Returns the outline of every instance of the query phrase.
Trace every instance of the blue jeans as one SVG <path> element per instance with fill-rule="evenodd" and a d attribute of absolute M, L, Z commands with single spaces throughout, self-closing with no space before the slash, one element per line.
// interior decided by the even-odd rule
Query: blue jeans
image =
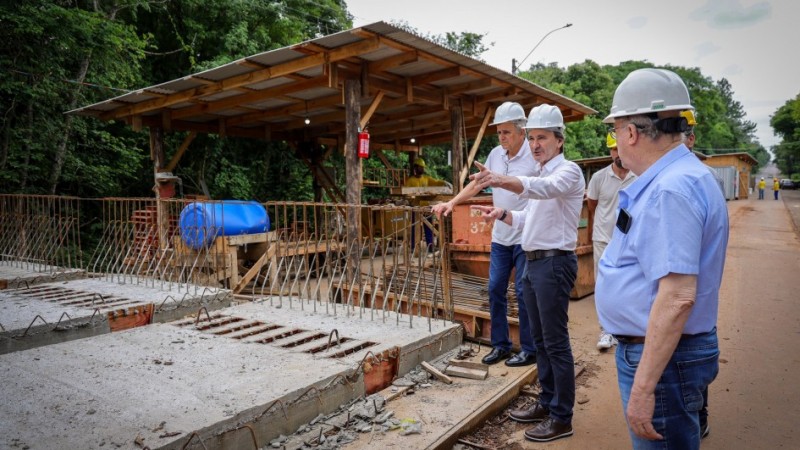
<path fill-rule="evenodd" d="M 764 189 L 759 189 L 759 200 L 763 200 L 764 198 Z"/>
<path fill-rule="evenodd" d="M 573 255 L 551 257 L 528 261 L 523 284 L 524 298 L 537 351 L 537 359 L 538 375 L 541 386 L 540 403 L 549 409 L 551 417 L 560 423 L 571 423 L 575 399 L 574 360 L 571 349 L 568 326 L 568 310 L 570 294 L 577 276 L 577 257 Z"/>
<path fill-rule="evenodd" d="M 719 369 L 719 353 L 716 329 L 710 332 L 682 338 L 666 367 L 656 387 L 653 425 L 655 429 L 665 439 L 656 441 L 642 439 L 630 433 L 634 449 L 700 449 L 700 414 L 703 409 L 708 386 L 715 378 Z M 624 410 L 626 412 L 634 376 L 643 352 L 644 344 L 627 344 L 620 342 L 616 351 L 616 359 L 619 386 Z"/>
<path fill-rule="evenodd" d="M 526 260 L 525 254 L 520 245 L 508 246 L 492 242 L 491 247 L 489 271 L 489 295 L 491 326 L 491 343 L 493 347 L 511 351 L 512 343 L 509 336 L 509 327 L 507 317 L 507 292 L 511 271 L 515 268 L 515 290 L 517 296 L 520 346 L 522 350 L 532 354 L 536 353 L 536 347 L 533 341 L 528 315 L 523 296 L 522 283 L 525 270 Z"/>

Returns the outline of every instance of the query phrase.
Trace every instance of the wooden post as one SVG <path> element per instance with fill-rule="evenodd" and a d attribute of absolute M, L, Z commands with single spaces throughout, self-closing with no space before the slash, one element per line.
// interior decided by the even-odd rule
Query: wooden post
<path fill-rule="evenodd" d="M 158 244 L 160 249 L 166 249 L 169 243 L 168 238 L 169 219 L 167 206 L 161 197 L 169 198 L 173 195 L 162 195 L 162 184 L 159 179 L 158 175 L 164 165 L 166 158 L 164 150 L 164 137 L 162 128 L 150 127 L 150 136 L 151 156 L 154 166 L 154 188 L 156 199 L 158 231 Z"/>
<path fill-rule="evenodd" d="M 464 163 L 464 135 L 462 127 L 463 119 L 463 113 L 460 101 L 450 108 L 451 127 L 452 139 L 452 146 L 453 194 L 458 194 L 462 188 L 460 177 Z"/>
<path fill-rule="evenodd" d="M 345 156 L 347 181 L 346 188 L 346 204 L 351 205 L 347 209 L 347 246 L 349 250 L 348 261 L 349 272 L 347 276 L 347 280 L 353 280 L 357 270 L 359 270 L 361 253 L 360 242 L 361 209 L 362 171 L 362 165 L 357 153 L 358 139 L 361 111 L 360 99 L 361 95 L 361 81 L 349 79 L 345 83 L 345 101 L 346 123 Z"/>

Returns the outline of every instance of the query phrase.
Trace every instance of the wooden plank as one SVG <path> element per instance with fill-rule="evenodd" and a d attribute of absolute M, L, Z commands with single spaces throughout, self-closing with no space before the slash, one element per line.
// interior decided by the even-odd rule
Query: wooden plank
<path fill-rule="evenodd" d="M 452 379 L 447 376 L 430 364 L 422 360 L 421 364 L 422 368 L 441 381 L 447 384 L 452 384 Z"/>
<path fill-rule="evenodd" d="M 462 128 L 463 118 L 463 112 L 459 103 L 450 108 L 450 120 L 451 142 L 453 181 L 453 194 L 458 194 L 463 187 L 459 177 L 465 167 L 464 155 L 464 148 L 466 137 Z"/>
<path fill-rule="evenodd" d="M 404 52 L 381 60 L 370 62 L 368 65 L 368 69 L 371 74 L 382 72 L 388 69 L 418 61 L 417 51 L 410 51 L 408 52 Z"/>
<path fill-rule="evenodd" d="M 488 106 L 484 115 L 483 121 L 475 139 L 472 148 L 471 148 L 465 165 L 461 169 L 458 180 L 458 185 L 462 187 L 469 173 L 469 171 L 474 162 L 476 155 L 484 134 L 489 123 L 490 118 L 494 112 L 494 106 Z M 526 149 L 522 150 L 526 152 Z"/>
<path fill-rule="evenodd" d="M 256 276 L 267 261 L 274 257 L 275 253 L 276 247 L 272 246 L 264 253 L 248 271 L 244 274 L 236 285 L 233 290 L 234 295 L 241 292 L 244 287 Z"/>
<path fill-rule="evenodd" d="M 268 98 L 272 98 L 322 86 L 327 85 L 327 77 L 323 76 L 299 81 L 292 83 L 291 82 L 263 90 L 249 92 L 245 94 L 236 96 L 228 97 L 210 103 L 203 102 L 196 105 L 175 110 L 172 114 L 173 120 L 203 113 L 212 113 L 221 110 L 259 101 Z"/>
<path fill-rule="evenodd" d="M 173 156 L 170 161 L 164 169 L 167 172 L 172 172 L 188 147 L 197 135 L 197 132 L 191 131 L 186 137 L 183 142 L 179 148 Z"/>
<path fill-rule="evenodd" d="M 536 366 L 534 365 L 527 370 L 511 384 L 481 405 L 476 405 L 474 412 L 450 428 L 448 432 L 444 433 L 433 443 L 426 448 L 431 449 L 451 449 L 457 442 L 459 437 L 466 434 L 472 430 L 477 426 L 504 409 L 518 396 L 523 385 L 532 383 L 537 377 L 538 373 Z"/>
<path fill-rule="evenodd" d="M 373 101 L 365 112 L 362 116 L 360 122 L 360 129 L 364 130 L 367 124 L 384 97 L 384 91 L 378 91 Z"/>
<path fill-rule="evenodd" d="M 463 367 L 453 366 L 448 366 L 445 370 L 445 374 L 457 377 L 479 380 L 485 380 L 488 374 L 488 371 L 482 370 Z"/>
<path fill-rule="evenodd" d="M 120 108 L 101 115 L 101 120 L 111 120 L 126 116 L 138 114 L 156 109 L 163 108 L 192 99 L 256 83 L 310 68 L 329 62 L 337 61 L 375 50 L 380 46 L 380 41 L 376 38 L 363 40 L 334 49 L 327 53 L 320 53 L 296 59 L 260 70 L 231 77 L 212 84 L 172 94 L 162 98 L 141 102 L 129 107 Z"/>
<path fill-rule="evenodd" d="M 473 362 L 469 361 L 465 361 L 453 359 L 448 361 L 448 365 L 473 369 L 478 370 L 488 371 L 489 366 L 486 364 Z"/>
<path fill-rule="evenodd" d="M 256 233 L 252 234 L 248 234 L 229 236 L 224 236 L 225 244 L 231 246 L 235 246 L 248 244 L 255 243 L 263 243 L 267 241 L 267 233 Z"/>
<path fill-rule="evenodd" d="M 418 75 L 411 78 L 413 84 L 416 85 L 426 84 L 461 76 L 465 68 L 463 66 L 455 65 L 457 66 L 450 67 L 436 71 Z"/>

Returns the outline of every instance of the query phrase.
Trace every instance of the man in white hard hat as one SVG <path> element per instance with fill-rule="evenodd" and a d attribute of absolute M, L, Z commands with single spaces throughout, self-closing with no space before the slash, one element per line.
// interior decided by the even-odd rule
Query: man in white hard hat
<path fill-rule="evenodd" d="M 599 261 L 611 238 L 617 218 L 619 191 L 632 183 L 636 177 L 633 173 L 622 164 L 617 148 L 615 131 L 608 131 L 606 138 L 606 144 L 613 162 L 595 173 L 591 178 L 588 184 L 587 194 L 588 226 L 589 239 L 592 243 L 593 247 L 594 271 L 596 280 Z M 612 335 L 606 331 L 600 325 L 600 334 L 596 346 L 598 350 L 603 351 L 610 349 L 616 342 Z"/>
<path fill-rule="evenodd" d="M 565 159 L 563 152 L 565 126 L 561 112 L 557 107 L 544 104 L 533 108 L 526 124 L 527 137 L 530 149 L 537 164 L 533 176 L 510 176 L 493 171 L 476 162 L 480 172 L 471 176 L 480 188 L 491 187 L 511 191 L 529 200 L 525 209 L 512 211 L 497 207 L 473 206 L 482 212 L 484 219 L 500 221 L 522 231 L 522 247 L 526 254 L 527 263 L 523 281 L 523 293 L 537 350 L 537 365 L 541 391 L 538 402 L 526 409 L 510 411 L 510 416 L 514 421 L 538 424 L 524 433 L 526 439 L 538 442 L 546 442 L 573 435 L 572 420 L 575 397 L 574 360 L 569 339 L 568 320 L 569 297 L 577 275 L 577 258 L 575 254 L 578 225 L 582 208 L 585 185 L 582 171 L 575 163 Z"/>
<path fill-rule="evenodd" d="M 515 230 L 504 223 L 498 222 L 493 226 L 489 273 L 489 295 L 492 351 L 481 360 L 486 364 L 494 364 L 506 358 L 505 364 L 512 367 L 530 365 L 536 363 L 536 350 L 522 293 L 522 277 L 524 273 L 526 261 L 525 254 L 520 246 L 521 230 Z M 497 108 L 492 125 L 496 126 L 499 143 L 488 155 L 485 165 L 491 170 L 512 176 L 531 176 L 534 172 L 535 162 L 528 148 L 524 127 L 526 122 L 526 117 L 522 106 L 513 102 L 505 102 Z M 507 314 L 507 294 L 509 279 L 513 269 L 515 273 L 515 287 L 517 298 L 519 327 L 520 353 L 511 356 L 512 343 L 509 334 Z M 476 182 L 472 180 L 458 195 L 449 201 L 434 206 L 433 211 L 438 215 L 448 215 L 456 205 L 473 197 L 481 191 Z M 493 205 L 510 210 L 524 209 L 528 201 L 507 190 L 499 189 L 492 191 Z"/>
<path fill-rule="evenodd" d="M 728 238 L 728 218 L 725 200 L 711 171 L 681 143 L 689 122 L 679 112 L 693 109 L 686 86 L 674 72 L 658 69 L 640 69 L 630 73 L 616 89 L 610 113 L 603 121 L 614 126 L 620 159 L 639 178 L 620 192 L 618 220 L 612 239 L 601 258 L 595 293 L 596 307 L 601 325 L 619 341 L 616 356 L 619 386 L 633 448 L 665 448 L 698 449 L 702 433 L 699 414 L 703 404 L 703 392 L 718 374 L 719 351 L 716 330 L 720 287 Z"/>

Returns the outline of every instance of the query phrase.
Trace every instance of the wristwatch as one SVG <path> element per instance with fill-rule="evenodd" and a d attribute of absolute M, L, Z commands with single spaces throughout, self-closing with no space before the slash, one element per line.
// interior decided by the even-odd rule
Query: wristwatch
<path fill-rule="evenodd" d="M 508 213 L 508 210 L 504 209 L 503 208 L 503 213 L 499 218 L 498 220 L 503 221 L 506 217 Z"/>

